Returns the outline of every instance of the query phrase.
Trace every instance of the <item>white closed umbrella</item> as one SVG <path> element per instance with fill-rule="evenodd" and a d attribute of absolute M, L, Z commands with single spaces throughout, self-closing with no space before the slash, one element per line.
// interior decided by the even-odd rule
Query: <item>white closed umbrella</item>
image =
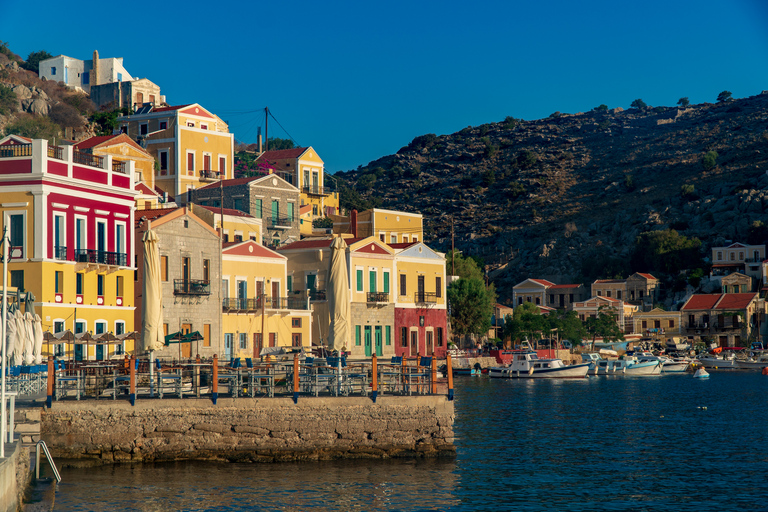
<path fill-rule="evenodd" d="M 162 299 L 161 269 L 157 235 L 150 229 L 143 235 L 144 249 L 144 263 L 142 315 L 143 322 L 142 327 L 142 347 L 144 351 L 152 351 L 160 349 L 164 346 Z"/>
<path fill-rule="evenodd" d="M 23 353 L 26 337 L 26 325 L 23 316 L 18 309 L 15 313 L 14 318 L 16 325 L 16 333 L 17 335 L 15 340 L 13 356 L 13 365 L 17 366 L 23 364 Z"/>
<path fill-rule="evenodd" d="M 346 254 L 347 244 L 340 236 L 333 240 L 331 247 L 332 252 L 329 271 L 328 298 L 330 318 L 331 322 L 329 332 L 329 350 L 341 350 L 341 348 L 350 346 L 350 304 L 348 278 L 346 262 Z"/>
<path fill-rule="evenodd" d="M 33 364 L 34 358 L 34 318 L 30 311 L 24 314 L 24 320 L 26 333 L 23 357 L 24 355 L 24 364 L 28 366 Z"/>
<path fill-rule="evenodd" d="M 17 334 L 16 319 L 14 314 L 7 310 L 6 315 L 6 344 L 7 364 L 12 366 L 12 357 L 15 349 Z"/>
<path fill-rule="evenodd" d="M 38 365 L 42 363 L 42 355 L 43 335 L 42 322 L 41 318 L 38 314 L 34 314 L 34 339 L 33 350 L 34 364 Z"/>

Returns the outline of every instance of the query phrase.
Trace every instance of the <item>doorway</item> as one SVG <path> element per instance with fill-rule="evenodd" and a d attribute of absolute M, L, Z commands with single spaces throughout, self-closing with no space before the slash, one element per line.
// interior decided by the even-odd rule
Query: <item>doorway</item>
<path fill-rule="evenodd" d="M 191 358 L 191 348 L 192 342 L 186 343 L 181 343 L 181 358 Z M 182 324 L 181 331 L 182 334 L 185 335 L 190 333 L 192 328 L 191 324 Z"/>
<path fill-rule="evenodd" d="M 375 326 L 375 332 L 374 330 L 375 338 L 375 352 L 377 356 L 383 356 L 382 337 L 382 326 Z"/>
<path fill-rule="evenodd" d="M 433 331 L 426 331 L 426 353 L 425 355 L 429 356 L 433 354 L 434 350 L 433 335 Z"/>
<path fill-rule="evenodd" d="M 364 326 L 364 337 L 365 351 L 365 355 L 369 357 L 372 355 L 371 338 L 371 326 Z"/>
<path fill-rule="evenodd" d="M 419 348 L 418 331 L 411 331 L 410 356 L 414 357 L 418 355 Z"/>

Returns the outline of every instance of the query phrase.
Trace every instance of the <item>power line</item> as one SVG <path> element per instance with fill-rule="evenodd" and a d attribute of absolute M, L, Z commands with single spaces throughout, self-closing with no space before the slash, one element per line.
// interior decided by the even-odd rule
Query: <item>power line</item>
<path fill-rule="evenodd" d="M 301 147 L 298 143 L 287 131 L 275 117 L 270 109 L 269 114 L 275 121 L 294 143 L 297 147 Z"/>

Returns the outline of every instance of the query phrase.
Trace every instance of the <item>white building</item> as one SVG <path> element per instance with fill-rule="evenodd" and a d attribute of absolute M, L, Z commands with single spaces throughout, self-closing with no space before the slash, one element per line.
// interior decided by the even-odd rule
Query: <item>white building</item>
<path fill-rule="evenodd" d="M 91 86 L 116 82 L 131 81 L 135 79 L 123 68 L 123 58 L 99 58 L 98 51 L 94 51 L 92 60 L 81 60 L 62 55 L 41 61 L 39 65 L 39 78 L 65 83 L 68 87 L 79 88 L 89 94 Z"/>

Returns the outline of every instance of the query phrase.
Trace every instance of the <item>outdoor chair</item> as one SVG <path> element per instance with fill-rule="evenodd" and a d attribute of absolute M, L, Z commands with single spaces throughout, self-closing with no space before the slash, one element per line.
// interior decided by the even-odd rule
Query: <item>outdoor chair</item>
<path fill-rule="evenodd" d="M 238 397 L 240 385 L 240 373 L 237 367 L 239 366 L 239 358 L 233 358 L 229 367 L 221 368 L 218 374 L 218 378 L 219 382 L 224 382 L 228 387 L 231 396 L 235 398 Z"/>
<path fill-rule="evenodd" d="M 176 393 L 177 393 L 179 398 L 183 398 L 182 389 L 182 380 L 181 371 L 177 369 L 169 369 L 166 371 L 163 370 L 160 360 L 156 360 L 158 394 L 160 399 L 162 399 L 164 395 L 164 389 L 167 387 L 171 389 Z"/>
<path fill-rule="evenodd" d="M 67 395 L 69 391 L 74 390 L 76 394 L 76 399 L 80 401 L 82 390 L 80 374 L 80 370 L 72 370 L 72 373 L 67 374 L 63 369 L 61 373 L 56 375 L 55 386 L 55 396 L 57 401 L 63 396 Z"/>

